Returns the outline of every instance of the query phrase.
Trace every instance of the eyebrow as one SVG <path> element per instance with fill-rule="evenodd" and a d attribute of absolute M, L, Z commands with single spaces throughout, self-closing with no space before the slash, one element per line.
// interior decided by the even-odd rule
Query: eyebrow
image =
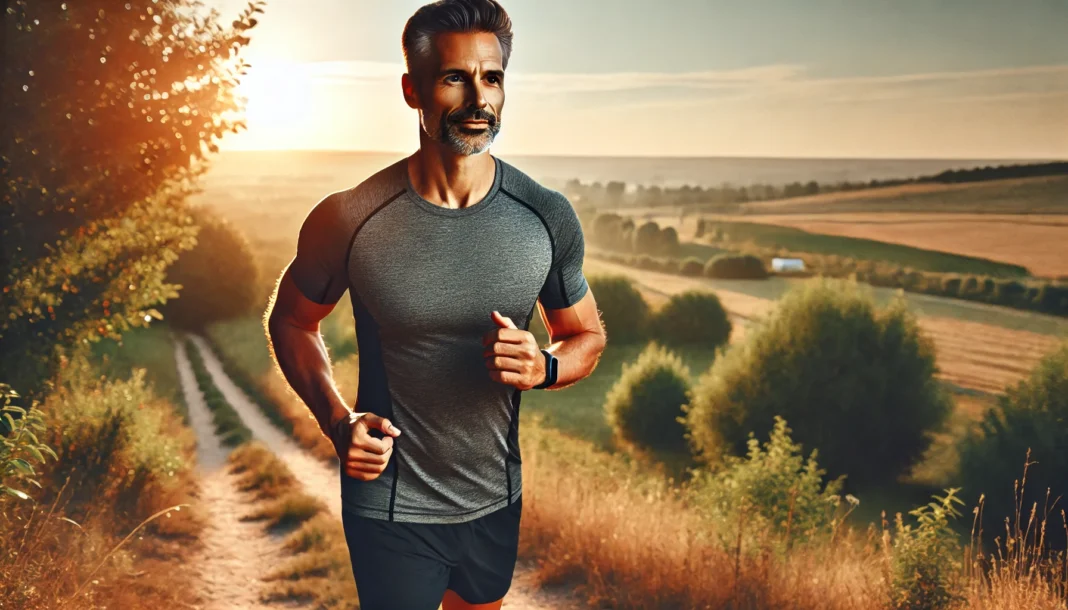
<path fill-rule="evenodd" d="M 439 78 L 451 74 L 467 75 L 469 73 L 465 70 L 460 68 L 453 68 L 440 71 L 438 75 Z M 484 71 L 484 75 L 496 76 L 500 79 L 504 79 L 504 71 L 502 70 L 492 69 Z"/>

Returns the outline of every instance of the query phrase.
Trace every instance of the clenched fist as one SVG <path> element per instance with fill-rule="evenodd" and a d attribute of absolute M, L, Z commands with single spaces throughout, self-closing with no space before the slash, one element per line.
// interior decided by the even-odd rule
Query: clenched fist
<path fill-rule="evenodd" d="M 543 382 L 546 378 L 545 359 L 534 335 L 528 331 L 518 329 L 511 319 L 494 310 L 490 316 L 499 327 L 483 335 L 482 343 L 484 347 L 483 356 L 491 378 L 498 382 L 513 386 L 521 390 L 528 390 Z"/>
<path fill-rule="evenodd" d="M 342 469 L 348 476 L 364 481 L 375 480 L 385 469 L 393 450 L 393 439 L 402 433 L 387 419 L 370 412 L 352 413 L 345 424 L 352 427 L 347 447 L 337 447 Z M 377 430 L 389 435 L 381 439 L 371 436 L 370 430 Z"/>

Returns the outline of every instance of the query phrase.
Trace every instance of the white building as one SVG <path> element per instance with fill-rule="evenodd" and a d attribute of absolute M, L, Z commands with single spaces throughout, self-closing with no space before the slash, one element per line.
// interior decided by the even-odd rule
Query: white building
<path fill-rule="evenodd" d="M 804 263 L 802 259 L 792 258 L 772 258 L 772 268 L 775 272 L 790 271 L 804 271 Z"/>

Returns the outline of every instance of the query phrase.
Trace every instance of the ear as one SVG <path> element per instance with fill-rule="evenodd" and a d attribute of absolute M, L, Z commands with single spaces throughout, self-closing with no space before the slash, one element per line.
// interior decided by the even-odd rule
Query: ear
<path fill-rule="evenodd" d="M 415 86 L 415 81 L 409 73 L 404 73 L 401 78 L 402 94 L 406 103 L 410 108 L 417 109 L 421 107 Z"/>

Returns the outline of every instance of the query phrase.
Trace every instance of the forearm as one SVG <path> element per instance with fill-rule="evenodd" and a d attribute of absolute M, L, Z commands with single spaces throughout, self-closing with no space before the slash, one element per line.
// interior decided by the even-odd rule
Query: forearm
<path fill-rule="evenodd" d="M 283 321 L 271 320 L 268 325 L 273 357 L 286 380 L 312 413 L 324 435 L 337 447 L 337 431 L 340 421 L 348 418 L 350 412 L 333 380 L 331 366 L 325 344 L 317 328 L 313 330 L 305 329 Z"/>
<path fill-rule="evenodd" d="M 545 389 L 561 389 L 567 387 L 588 376 L 594 371 L 605 346 L 604 336 L 595 332 L 590 331 L 580 333 L 552 343 L 545 349 L 558 358 L 557 371 L 558 375 L 556 383 Z"/>

